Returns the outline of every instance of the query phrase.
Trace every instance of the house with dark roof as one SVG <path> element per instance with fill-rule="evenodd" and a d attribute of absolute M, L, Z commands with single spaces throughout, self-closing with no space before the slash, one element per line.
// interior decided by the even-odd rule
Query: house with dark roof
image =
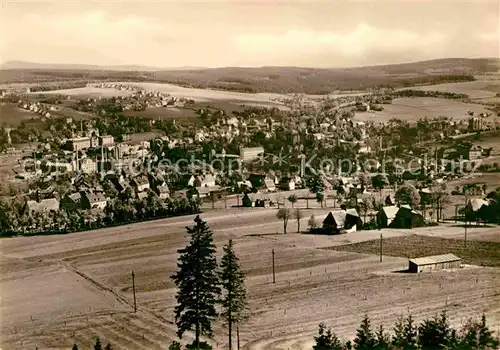
<path fill-rule="evenodd" d="M 290 177 L 282 177 L 279 184 L 279 188 L 282 190 L 288 191 L 295 190 L 295 179 Z"/>
<path fill-rule="evenodd" d="M 360 217 L 355 209 L 349 209 L 345 210 L 341 210 L 331 211 L 326 217 L 323 222 L 323 228 L 326 233 L 331 234 L 354 232 L 357 230 L 357 227 L 362 225 Z"/>
<path fill-rule="evenodd" d="M 424 220 L 423 216 L 419 213 L 413 210 L 410 206 L 406 205 L 399 206 L 399 208 L 394 218 L 389 226 L 391 228 L 409 228 L 420 227 L 424 225 Z"/>
<path fill-rule="evenodd" d="M 60 206 L 60 208 L 69 211 L 75 210 L 79 208 L 81 208 L 82 204 L 81 202 L 82 198 L 81 193 L 77 192 L 75 193 L 69 194 L 65 196 L 61 199 Z"/>
<path fill-rule="evenodd" d="M 377 222 L 380 228 L 387 228 L 392 222 L 396 216 L 397 213 L 399 209 L 398 207 L 393 205 L 394 206 L 385 206 L 380 209 L 376 216 Z"/>
<path fill-rule="evenodd" d="M 102 194 L 104 193 L 98 192 L 82 191 L 81 194 L 81 199 L 82 207 L 86 209 L 97 209 L 104 210 L 107 204 L 107 198 Z"/>
<path fill-rule="evenodd" d="M 242 206 L 245 207 L 253 207 L 253 201 L 250 197 L 248 193 L 245 193 L 242 199 Z"/>

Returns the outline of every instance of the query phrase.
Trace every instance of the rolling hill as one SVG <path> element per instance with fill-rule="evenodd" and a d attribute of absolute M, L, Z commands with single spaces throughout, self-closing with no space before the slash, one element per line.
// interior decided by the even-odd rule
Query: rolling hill
<path fill-rule="evenodd" d="M 109 80 L 120 81 L 142 81 L 163 82 L 198 88 L 207 88 L 249 92 L 305 93 L 314 94 L 328 93 L 337 90 L 364 90 L 380 86 L 397 87 L 473 80 L 473 75 L 499 72 L 500 59 L 488 58 L 481 59 L 447 58 L 420 62 L 363 67 L 326 69 L 294 67 L 263 67 L 249 68 L 241 67 L 161 69 L 153 67 L 131 66 L 101 66 L 42 64 L 22 62 L 8 62 L 1 66 L 0 75 L 0 83 L 21 82 L 29 82 L 44 83 L 68 80 L 95 81 Z"/>

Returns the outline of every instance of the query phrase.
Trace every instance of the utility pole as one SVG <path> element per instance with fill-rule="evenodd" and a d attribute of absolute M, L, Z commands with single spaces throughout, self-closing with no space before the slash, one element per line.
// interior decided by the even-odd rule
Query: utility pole
<path fill-rule="evenodd" d="M 225 187 L 224 192 L 224 204 L 226 210 L 227 208 L 227 187 Z"/>
<path fill-rule="evenodd" d="M 383 237 L 381 232 L 380 237 L 380 262 L 382 262 L 383 258 L 382 251 L 383 253 Z"/>
<path fill-rule="evenodd" d="M 467 194 L 467 190 L 465 190 L 465 203 L 464 220 L 464 247 L 467 247 L 467 214 L 468 210 L 467 206 L 468 198 Z"/>
<path fill-rule="evenodd" d="M 137 310 L 136 301 L 135 284 L 135 274 L 133 270 L 132 271 L 132 275 L 131 273 L 132 277 L 133 291 L 134 307 L 134 314 Z"/>
<path fill-rule="evenodd" d="M 464 230 L 465 228 L 464 237 L 464 247 L 467 247 L 467 219 L 465 219 Z"/>
<path fill-rule="evenodd" d="M 273 279 L 273 283 L 275 283 L 275 252 L 273 248 L 272 251 L 272 267 Z"/>

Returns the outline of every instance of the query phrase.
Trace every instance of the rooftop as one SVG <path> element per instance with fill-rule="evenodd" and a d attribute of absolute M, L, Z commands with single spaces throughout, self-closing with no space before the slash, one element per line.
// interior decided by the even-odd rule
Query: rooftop
<path fill-rule="evenodd" d="M 446 254 L 431 256 L 416 258 L 410 259 L 409 261 L 415 264 L 420 265 L 426 265 L 438 263 L 451 262 L 455 261 L 459 261 L 462 259 L 451 253 L 450 254 Z"/>

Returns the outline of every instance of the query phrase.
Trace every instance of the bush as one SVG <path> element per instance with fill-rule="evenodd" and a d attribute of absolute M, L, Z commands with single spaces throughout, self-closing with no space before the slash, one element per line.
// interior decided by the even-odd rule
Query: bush
<path fill-rule="evenodd" d="M 197 345 L 193 343 L 187 345 L 186 348 L 186 349 L 191 350 L 212 350 L 212 346 L 206 342 L 202 342 L 204 341 L 200 342 Z"/>
<path fill-rule="evenodd" d="M 179 342 L 175 341 L 173 341 L 169 346 L 168 350 L 181 350 L 181 344 Z"/>
<path fill-rule="evenodd" d="M 373 230 L 378 229 L 378 225 L 375 219 L 363 224 L 359 229 L 362 230 Z"/>
<path fill-rule="evenodd" d="M 425 221 L 423 226 L 426 227 L 433 227 L 438 226 L 440 225 L 436 222 L 432 221 L 427 221 L 427 220 Z"/>

